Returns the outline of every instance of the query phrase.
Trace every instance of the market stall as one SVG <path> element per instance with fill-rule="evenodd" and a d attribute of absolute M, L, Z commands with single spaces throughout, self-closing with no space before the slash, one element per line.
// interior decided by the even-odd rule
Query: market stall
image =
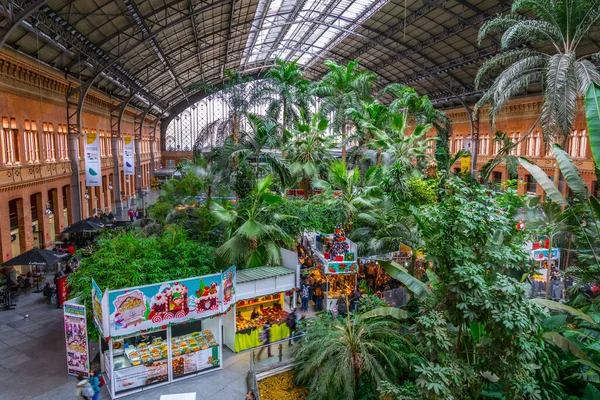
<path fill-rule="evenodd" d="M 308 237 L 315 263 L 322 274 L 317 274 L 313 272 L 314 276 L 313 279 L 315 283 L 320 284 L 324 294 L 323 306 L 326 311 L 335 308 L 338 300 L 344 295 L 351 295 L 357 284 L 357 280 L 358 266 L 357 261 L 358 257 L 356 244 L 347 238 L 342 227 L 339 224 L 333 234 L 316 234 Z"/>
<path fill-rule="evenodd" d="M 223 318 L 224 332 L 224 344 L 236 352 L 254 348 L 262 344 L 259 338 L 260 331 L 267 321 L 271 324 L 271 342 L 283 339 L 289 336 L 289 330 L 285 322 L 288 316 L 289 309 L 286 305 L 285 293 L 294 291 L 296 281 L 297 270 L 280 266 L 267 266 L 238 271 L 236 279 L 236 301 L 233 311 Z"/>
<path fill-rule="evenodd" d="M 111 397 L 116 398 L 143 390 L 150 386 L 169 383 L 181 378 L 202 374 L 221 367 L 222 354 L 221 349 L 221 315 L 232 307 L 235 293 L 235 266 L 223 273 L 118 290 L 102 290 L 92 281 L 92 302 L 94 320 L 105 339 L 101 346 L 103 368 Z"/>

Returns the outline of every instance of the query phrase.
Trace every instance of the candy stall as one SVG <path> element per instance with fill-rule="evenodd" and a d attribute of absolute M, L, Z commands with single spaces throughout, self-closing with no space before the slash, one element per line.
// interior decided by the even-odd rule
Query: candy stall
<path fill-rule="evenodd" d="M 222 353 L 221 316 L 233 306 L 235 299 L 235 266 L 222 273 L 124 289 L 101 291 L 94 282 L 92 297 L 94 319 L 104 338 L 101 348 L 103 369 L 111 397 L 116 398 L 138 392 L 142 390 L 221 368 Z"/>
<path fill-rule="evenodd" d="M 338 225 L 333 234 L 317 234 L 309 236 L 309 242 L 313 250 L 313 256 L 318 269 L 323 272 L 319 281 L 324 292 L 324 309 L 329 310 L 336 307 L 338 299 L 344 295 L 350 295 L 356 287 L 357 281 L 358 266 L 357 261 L 358 256 L 356 244 L 347 238 L 341 225 Z"/>
<path fill-rule="evenodd" d="M 286 322 L 290 309 L 285 299 L 285 293 L 293 291 L 297 280 L 297 267 L 289 268 L 282 266 L 266 266 L 238 271 L 236 279 L 236 301 L 234 309 L 223 318 L 224 334 L 224 344 L 236 352 L 254 348 L 262 344 L 259 338 L 260 332 L 267 321 L 271 324 L 271 343 L 289 336 L 289 331 Z"/>

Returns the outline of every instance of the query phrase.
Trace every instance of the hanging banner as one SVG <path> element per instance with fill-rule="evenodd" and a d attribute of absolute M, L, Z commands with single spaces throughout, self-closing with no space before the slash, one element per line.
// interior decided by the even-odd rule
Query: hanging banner
<path fill-rule="evenodd" d="M 538 261 L 547 260 L 548 258 L 548 249 L 534 249 L 531 254 L 531 258 Z M 560 255 L 560 250 L 556 248 L 551 250 L 553 251 L 552 252 L 550 258 L 551 260 L 555 260 L 559 259 Z"/>
<path fill-rule="evenodd" d="M 59 278 L 57 281 L 57 295 L 58 307 L 62 306 L 67 302 L 69 294 L 69 288 L 67 285 L 67 277 L 66 276 Z"/>
<path fill-rule="evenodd" d="M 65 337 L 66 341 L 67 361 L 68 375 L 76 375 L 81 374 L 88 378 L 89 364 L 88 343 L 86 323 L 86 310 L 84 305 L 75 304 L 74 302 L 68 302 L 63 305 L 64 317 Z"/>
<path fill-rule="evenodd" d="M 236 272 L 236 268 L 237 267 L 233 266 L 223 272 L 222 277 L 222 286 L 223 300 L 222 298 L 223 312 L 224 312 L 228 309 L 230 304 L 234 304 L 236 302 L 235 289 Z"/>
<path fill-rule="evenodd" d="M 134 158 L 134 142 L 133 137 L 123 137 L 123 155 L 124 175 L 135 175 Z"/>
<path fill-rule="evenodd" d="M 101 161 L 100 154 L 100 141 L 99 134 L 92 132 L 88 132 L 84 134 L 85 138 L 84 155 L 85 153 L 85 166 L 86 186 L 96 187 L 98 186 L 102 186 Z"/>
<path fill-rule="evenodd" d="M 103 326 L 103 318 L 102 291 L 96 283 L 92 277 L 92 305 L 93 315 L 94 321 L 100 333 L 104 333 Z"/>
<path fill-rule="evenodd" d="M 110 312 L 109 323 L 109 334 L 105 333 L 104 336 L 118 337 L 143 330 L 162 327 L 168 324 L 203 318 L 216 314 L 220 311 L 219 303 L 221 287 L 222 274 L 211 275 L 113 291 L 108 292 Z"/>

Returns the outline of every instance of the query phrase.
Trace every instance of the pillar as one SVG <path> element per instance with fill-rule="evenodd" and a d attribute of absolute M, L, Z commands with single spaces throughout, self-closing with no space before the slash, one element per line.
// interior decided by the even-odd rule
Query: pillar
<path fill-rule="evenodd" d="M 120 217 L 122 208 L 121 199 L 121 191 L 123 186 L 121 184 L 119 163 L 120 159 L 119 154 L 119 146 L 118 146 L 120 138 L 114 135 L 111 138 L 111 149 L 113 158 L 113 179 L 112 183 L 113 189 L 113 196 L 115 208 L 115 215 Z M 116 180 L 114 177 L 117 177 Z"/>
<path fill-rule="evenodd" d="M 69 157 L 71 164 L 72 175 L 71 178 L 71 197 L 70 212 L 73 218 L 73 222 L 77 222 L 81 220 L 83 215 L 82 200 L 80 179 L 79 156 L 79 133 L 75 134 L 70 132 L 68 136 L 68 143 Z"/>
<path fill-rule="evenodd" d="M 2 255 L 2 260 L 5 262 L 12 258 L 12 249 L 10 229 L 9 204 L 8 201 L 0 205 L 0 243 Z"/>
<path fill-rule="evenodd" d="M 17 201 L 17 209 L 19 232 L 19 237 L 20 249 L 21 253 L 22 253 L 32 248 L 34 243 L 33 236 L 32 226 L 31 209 L 30 199 L 28 195 L 26 195 Z"/>

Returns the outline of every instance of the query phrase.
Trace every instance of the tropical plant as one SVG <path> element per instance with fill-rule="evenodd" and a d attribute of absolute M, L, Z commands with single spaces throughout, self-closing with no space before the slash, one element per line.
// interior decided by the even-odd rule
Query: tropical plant
<path fill-rule="evenodd" d="M 597 0 L 514 0 L 510 15 L 498 16 L 484 24 L 479 33 L 479 41 L 483 40 L 486 36 L 502 32 L 500 44 L 505 51 L 491 58 L 484 63 L 477 74 L 476 85 L 483 86 L 490 75 L 499 74 L 477 105 L 491 103 L 490 116 L 492 120 L 509 100 L 532 84 L 542 82 L 543 100 L 540 118 L 545 144 L 557 143 L 564 147 L 567 139 L 572 131 L 577 109 L 577 99 L 584 95 L 592 82 L 600 83 L 600 75 L 595 65 L 583 52 L 581 45 L 593 28 L 600 24 L 600 8 Z M 559 180 L 559 169 L 555 168 L 554 182 Z"/>
<path fill-rule="evenodd" d="M 237 209 L 228 209 L 213 201 L 210 206 L 214 216 L 225 225 L 226 231 L 225 235 L 226 241 L 217 250 L 217 255 L 227 264 L 232 264 L 249 268 L 279 263 L 281 259 L 280 245 L 292 241 L 289 237 L 277 224 L 277 220 L 294 217 L 287 215 L 273 214 L 270 206 L 282 203 L 285 199 L 269 191 L 273 178 L 269 175 L 258 181 L 248 198 L 241 202 Z"/>
<path fill-rule="evenodd" d="M 401 354 L 394 346 L 393 342 L 404 342 L 404 338 L 394 323 L 384 317 L 389 307 L 371 310 L 371 316 L 349 315 L 345 318 L 328 319 L 322 318 L 316 320 L 309 327 L 299 347 L 295 352 L 295 382 L 308 387 L 312 398 L 336 400 L 342 398 L 351 400 L 356 399 L 360 381 L 366 381 L 375 387 L 382 380 L 392 380 L 399 370 L 408 366 Z"/>
<path fill-rule="evenodd" d="M 338 201 L 342 203 L 346 211 L 347 221 L 347 225 L 349 232 L 352 226 L 353 220 L 360 209 L 368 209 L 373 208 L 376 201 L 374 195 L 379 190 L 374 184 L 375 169 L 369 169 L 363 178 L 358 167 L 349 170 L 344 161 L 335 161 L 329 165 L 326 179 L 313 179 L 313 186 L 324 191 L 323 195 L 329 199 L 329 204 Z"/>
<path fill-rule="evenodd" d="M 245 113 L 249 123 L 250 130 L 241 132 L 240 140 L 236 143 L 232 141 L 228 141 L 220 150 L 215 158 L 217 165 L 222 166 L 222 168 L 231 170 L 235 166 L 246 166 L 253 171 L 254 179 L 257 182 L 263 175 L 272 174 L 278 176 L 283 187 L 291 182 L 291 176 L 288 167 L 282 160 L 279 154 L 274 150 L 279 141 L 278 133 L 279 125 L 274 121 L 270 119 L 264 119 L 254 114 L 249 113 Z"/>
<path fill-rule="evenodd" d="M 356 127 L 356 140 L 358 143 L 357 151 L 364 151 L 364 145 L 379 137 L 383 133 L 390 129 L 390 120 L 391 114 L 387 106 L 381 103 L 376 98 L 369 102 L 361 102 L 360 108 L 349 108 L 345 111 Z M 377 165 L 382 165 L 381 155 L 382 149 L 377 147 Z"/>
<path fill-rule="evenodd" d="M 346 145 L 349 120 L 345 110 L 352 108 L 356 108 L 360 106 L 360 102 L 369 98 L 376 78 L 375 74 L 369 71 L 358 68 L 358 61 L 352 61 L 345 65 L 340 65 L 331 60 L 327 60 L 323 63 L 329 68 L 329 72 L 323 77 L 321 81 L 315 84 L 311 92 L 322 100 L 318 109 L 321 115 L 332 115 L 332 123 L 333 127 L 337 132 L 341 132 L 341 139 L 342 161 L 346 162 Z"/>
<path fill-rule="evenodd" d="M 308 112 L 312 99 L 308 94 L 310 81 L 303 78 L 302 70 L 300 69 L 295 61 L 289 62 L 276 58 L 274 67 L 269 70 L 265 75 L 266 84 L 260 90 L 271 99 L 268 110 L 268 117 L 276 121 L 281 121 L 282 154 L 282 158 L 286 158 L 286 146 L 290 128 L 302 120 L 301 115 Z"/>
<path fill-rule="evenodd" d="M 403 112 L 413 121 L 419 125 L 432 125 L 436 128 L 438 140 L 437 147 L 442 148 L 448 151 L 448 141 L 452 127 L 450 120 L 444 112 L 434 107 L 428 96 L 419 96 L 414 89 L 397 83 L 393 83 L 385 87 L 379 94 L 384 95 L 388 93 L 392 94 L 395 98 L 390 105 L 391 112 Z"/>
<path fill-rule="evenodd" d="M 331 142 L 331 138 L 325 135 L 329 120 L 321 118 L 319 114 L 314 114 L 311 120 L 296 124 L 295 128 L 292 132 L 292 137 L 289 149 L 289 169 L 293 176 L 302 180 L 300 186 L 304 188 L 308 196 L 311 192 L 311 184 L 312 180 L 319 177 L 320 173 L 324 172 L 332 158 L 331 153 L 332 146 Z"/>
<path fill-rule="evenodd" d="M 492 141 L 499 144 L 500 148 L 493 158 L 490 158 L 487 162 L 483 164 L 480 171 L 481 179 L 484 182 L 488 182 L 490 176 L 496 167 L 504 163 L 506 168 L 509 179 L 515 179 L 518 175 L 518 168 L 519 162 L 517 156 L 511 154 L 517 145 L 517 143 L 513 142 L 507 134 L 501 131 L 497 131 Z"/>

